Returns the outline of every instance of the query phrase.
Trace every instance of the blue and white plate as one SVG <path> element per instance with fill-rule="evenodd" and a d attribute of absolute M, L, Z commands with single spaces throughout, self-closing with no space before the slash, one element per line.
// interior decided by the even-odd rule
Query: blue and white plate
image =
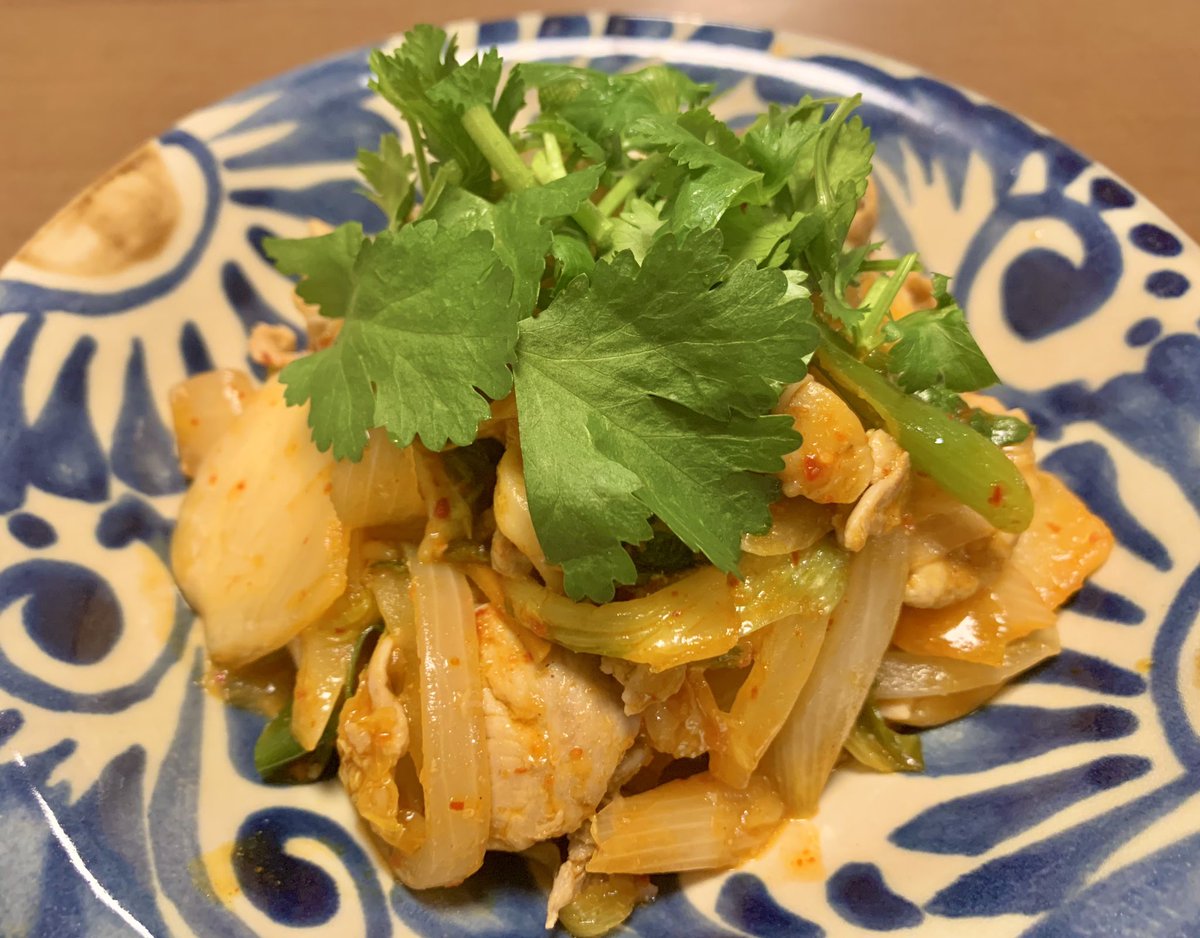
<path fill-rule="evenodd" d="M 912 930 L 924 935 L 1200 935 L 1200 527 L 1200 257 L 1200 251 L 1165 216 L 1107 171 L 1021 119 L 897 63 L 771 31 L 636 17 L 595 15 L 456 24 L 464 47 L 497 44 L 508 59 L 567 59 L 610 70 L 662 59 L 722 88 L 722 115 L 744 125 L 767 102 L 860 91 L 876 141 L 884 234 L 896 250 L 919 249 L 935 269 L 951 273 L 981 342 L 1008 383 L 1003 397 L 1028 409 L 1041 429 L 1041 456 L 1115 531 L 1117 551 L 1062 617 L 1066 652 L 981 712 L 924 736 L 928 773 L 919 777 L 839 773 L 814 824 L 796 824 L 767 856 L 732 874 L 671 879 L 621 934 L 812 936 Z M 365 49 L 292 72 L 197 113 L 149 144 L 52 220 L 0 273 L 0 844 L 0 935 L 282 935 L 316 927 L 330 935 L 523 936 L 540 934 L 544 898 L 521 860 L 499 856 L 463 889 L 417 896 L 396 885 L 371 852 L 338 785 L 275 789 L 258 783 L 250 757 L 260 718 L 226 708 L 200 688 L 202 643 L 165 565 L 165 548 L 183 485 L 166 425 L 166 393 L 175 381 L 216 364 L 245 365 L 245 334 L 257 322 L 296 324 L 288 283 L 261 255 L 262 237 L 303 233 L 307 219 L 383 221 L 356 191 L 354 153 L 393 127 L 394 116 L 368 92 Z"/>

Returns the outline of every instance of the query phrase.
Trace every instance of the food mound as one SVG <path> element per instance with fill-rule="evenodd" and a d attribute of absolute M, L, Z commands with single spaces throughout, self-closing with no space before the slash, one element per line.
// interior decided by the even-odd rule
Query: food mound
<path fill-rule="evenodd" d="M 737 135 L 708 109 L 711 89 L 664 65 L 614 76 L 554 63 L 520 64 L 506 73 L 495 50 L 461 63 L 443 31 L 419 26 L 394 53 L 372 55 L 373 88 L 397 109 L 409 132 L 360 155 L 360 172 L 387 225 L 372 236 L 355 223 L 265 245 L 281 271 L 295 277 L 306 342 L 288 326 L 257 326 L 249 354 L 269 375 L 262 385 L 234 369 L 198 374 L 174 390 L 172 404 L 182 466 L 192 479 L 173 538 L 173 571 L 204 625 L 213 687 L 270 717 L 254 754 L 265 781 L 298 783 L 338 776 L 395 877 L 415 889 L 457 884 L 479 869 L 486 850 L 523 851 L 554 874 L 547 918 L 581 935 L 601 934 L 654 894 L 649 874 L 733 866 L 760 851 L 787 817 L 810 815 L 840 759 L 883 772 L 921 770 L 920 728 L 959 718 L 1059 648 L 1055 610 L 1105 558 L 1112 535 L 1061 482 L 1036 467 L 1027 417 L 975 392 L 997 382 L 943 276 L 927 274 L 915 254 L 886 258 L 872 238 L 871 140 L 848 98 L 773 106 Z M 537 114 L 515 129 L 514 120 L 534 90 Z"/>

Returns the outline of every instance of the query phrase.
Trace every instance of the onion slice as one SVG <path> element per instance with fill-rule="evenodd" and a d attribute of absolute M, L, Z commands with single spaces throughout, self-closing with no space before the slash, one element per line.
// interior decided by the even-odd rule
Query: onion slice
<path fill-rule="evenodd" d="M 907 572 L 907 537 L 895 532 L 871 539 L 851 563 L 845 597 L 833 613 L 827 634 L 812 672 L 788 718 L 764 760 L 778 782 L 789 811 L 803 817 L 816 813 L 818 799 L 870 690 L 875 674 L 890 640 L 902 602 Z"/>
<path fill-rule="evenodd" d="M 472 593 L 464 575 L 452 566 L 420 561 L 415 550 L 406 552 L 412 579 L 419 673 L 421 760 L 420 777 L 424 795 L 425 840 L 413 854 L 392 857 L 393 870 L 404 884 L 416 890 L 460 884 L 482 865 L 491 819 L 491 788 L 482 702 L 482 681 Z"/>
<path fill-rule="evenodd" d="M 689 778 L 672 781 L 637 795 L 616 798 L 596 814 L 591 827 L 597 850 L 587 866 L 589 872 L 648 874 L 729 867 L 750 858 L 765 846 L 783 818 L 783 805 L 769 781 L 756 775 L 745 789 L 732 788 L 704 773 Z"/>
<path fill-rule="evenodd" d="M 1052 626 L 1010 643 L 999 667 L 940 656 L 913 654 L 898 650 L 890 650 L 884 657 L 877 675 L 876 698 L 880 700 L 949 695 L 1007 682 L 1045 659 L 1057 654 L 1062 648 L 1056 628 Z"/>

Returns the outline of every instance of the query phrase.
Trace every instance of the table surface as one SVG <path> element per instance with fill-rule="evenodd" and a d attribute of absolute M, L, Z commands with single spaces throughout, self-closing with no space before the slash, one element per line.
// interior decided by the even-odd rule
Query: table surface
<path fill-rule="evenodd" d="M 1200 3 L 1195 0 L 1006 0 L 992 3 L 937 0 L 751 0 L 739 6 L 716 0 L 642 0 L 638 4 L 572 0 L 407 0 L 403 4 L 378 0 L 0 0 L 0 258 L 7 257 L 77 191 L 136 146 L 186 113 L 275 73 L 342 49 L 378 41 L 417 22 L 506 16 L 531 7 L 558 13 L 586 8 L 684 14 L 788 30 L 848 43 L 912 63 L 940 78 L 975 90 L 1044 126 L 1095 160 L 1101 161 L 1159 205 L 1189 234 L 1200 238 L 1200 177 L 1194 165 L 1200 151 Z"/>

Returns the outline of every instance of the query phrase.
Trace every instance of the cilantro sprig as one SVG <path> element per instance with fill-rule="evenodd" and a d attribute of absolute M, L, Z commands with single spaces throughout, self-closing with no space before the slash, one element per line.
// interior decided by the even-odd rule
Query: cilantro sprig
<path fill-rule="evenodd" d="M 290 404 L 309 402 L 313 439 L 340 458 L 360 459 L 370 429 L 382 426 L 400 446 L 419 440 L 431 450 L 472 443 L 492 401 L 515 392 L 531 517 L 548 560 L 562 565 L 568 594 L 603 601 L 638 577 L 628 546 L 649 541 L 664 524 L 680 542 L 726 571 L 736 572 L 741 535 L 766 529 L 782 457 L 800 443 L 788 418 L 771 414 L 782 387 L 803 377 L 813 357 L 869 423 L 885 426 L 910 447 L 914 461 L 1003 527 L 1015 528 L 1028 513 L 1028 490 L 995 444 L 1019 440 L 1021 427 L 985 419 L 956 395 L 996 381 L 943 277 L 934 279 L 934 307 L 895 321 L 889 311 L 917 257 L 883 260 L 844 244 L 872 165 L 870 134 L 853 112 L 857 99 L 803 100 L 790 107 L 773 106 L 739 137 L 708 109 L 711 89 L 664 65 L 616 75 L 557 64 L 522 64 L 506 72 L 495 49 L 460 63 L 455 42 L 439 29 L 421 25 L 393 52 L 372 54 L 373 87 L 396 108 L 408 130 L 359 155 L 366 193 L 383 211 L 389 226 L 372 237 L 352 223 L 321 237 L 268 241 L 266 248 L 283 272 L 300 277 L 299 295 L 344 323 L 336 344 L 290 364 L 282 373 Z M 540 113 L 514 131 L 528 89 L 536 89 Z"/>

